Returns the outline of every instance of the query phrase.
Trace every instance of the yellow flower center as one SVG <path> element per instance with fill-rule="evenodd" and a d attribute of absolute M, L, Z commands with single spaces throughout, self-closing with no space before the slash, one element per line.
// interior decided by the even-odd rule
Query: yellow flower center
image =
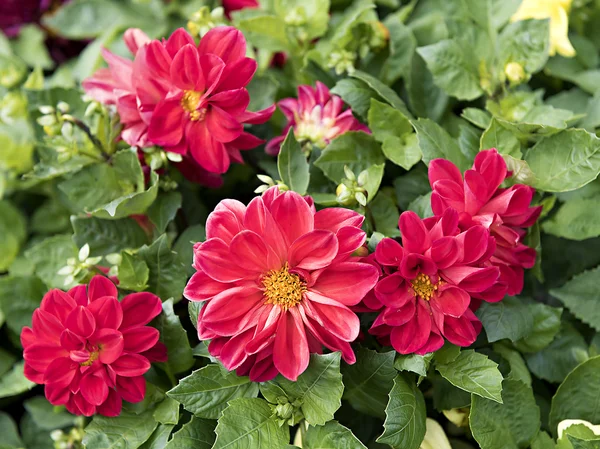
<path fill-rule="evenodd" d="M 202 108 L 198 110 L 202 93 L 200 92 L 190 90 L 186 90 L 181 100 L 181 105 L 184 110 L 189 113 L 190 120 L 195 121 L 204 120 L 206 113 L 206 109 Z"/>
<path fill-rule="evenodd" d="M 95 352 L 91 352 L 88 360 L 84 362 L 81 363 L 81 366 L 90 366 L 98 359 L 99 355 L 99 351 L 93 351 Z"/>
<path fill-rule="evenodd" d="M 281 306 L 285 310 L 298 305 L 302 300 L 304 292 L 307 290 L 305 282 L 297 275 L 289 272 L 287 262 L 281 269 L 269 271 L 265 276 L 262 281 L 264 288 L 264 296 L 266 300 L 265 304 L 272 304 Z"/>
<path fill-rule="evenodd" d="M 441 281 L 435 284 L 432 283 L 430 277 L 422 273 L 420 273 L 416 278 L 412 280 L 412 288 L 415 296 L 417 296 L 425 300 L 429 301 L 434 295 L 441 283 Z"/>

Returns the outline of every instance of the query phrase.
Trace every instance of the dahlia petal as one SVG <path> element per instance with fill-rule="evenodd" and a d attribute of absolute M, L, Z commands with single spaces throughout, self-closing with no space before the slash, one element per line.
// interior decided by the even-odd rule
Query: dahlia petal
<path fill-rule="evenodd" d="M 183 137 L 184 129 L 183 123 L 184 119 L 184 110 L 181 106 L 179 99 L 162 99 L 156 106 L 153 113 L 148 131 L 148 139 L 158 145 L 169 146 L 173 146 L 179 143 Z"/>
<path fill-rule="evenodd" d="M 241 31 L 229 26 L 218 26 L 207 32 L 202 38 L 198 47 L 199 54 L 213 54 L 221 58 L 227 65 L 245 57 L 246 51 L 246 41 Z"/>
<path fill-rule="evenodd" d="M 399 226 L 402 236 L 403 248 L 408 252 L 422 254 L 425 250 L 431 246 L 431 241 L 428 233 L 422 221 L 417 214 L 411 211 L 406 211 L 401 214 L 399 221 Z"/>
<path fill-rule="evenodd" d="M 150 368 L 150 362 L 143 356 L 136 354 L 124 354 L 111 364 L 111 367 L 117 375 L 125 377 L 133 377 L 140 376 L 147 372 Z"/>
<path fill-rule="evenodd" d="M 138 52 L 134 61 L 134 74 L 149 72 L 148 74 L 159 79 L 169 79 L 170 69 L 172 58 L 168 53 L 163 44 L 156 40 L 152 40 L 139 51 Z"/>
<path fill-rule="evenodd" d="M 227 90 L 211 95 L 210 99 L 210 103 L 218 107 L 234 117 L 238 114 L 243 113 L 246 109 L 250 101 L 250 97 L 248 91 L 244 88 L 239 88 L 235 89 Z"/>
<path fill-rule="evenodd" d="M 415 314 L 416 310 L 416 305 L 417 301 L 413 299 L 405 303 L 402 307 L 398 308 L 391 308 L 387 307 L 380 315 L 382 322 L 390 326 L 396 327 L 401 326 L 405 324 L 412 319 Z"/>
<path fill-rule="evenodd" d="M 441 215 L 446 208 L 451 207 L 455 209 L 459 212 L 463 212 L 465 208 L 464 192 L 463 183 L 459 184 L 453 181 L 445 179 L 438 180 L 433 186 L 432 203 L 432 210 L 435 205 L 436 210 L 433 210 L 436 215 Z M 434 204 L 434 195 L 436 199 Z"/>
<path fill-rule="evenodd" d="M 416 352 L 426 344 L 429 339 L 432 325 L 428 308 L 418 300 L 416 313 L 411 320 L 402 326 L 393 328 L 390 335 L 390 341 L 395 350 L 402 354 L 408 354 Z"/>
<path fill-rule="evenodd" d="M 215 209 L 209 216 L 206 223 L 206 238 L 210 239 L 217 236 L 227 244 L 229 244 L 235 235 L 241 231 L 247 207 L 237 200 L 225 199 L 220 202 Z"/>
<path fill-rule="evenodd" d="M 199 57 L 195 45 L 188 43 L 179 49 L 173 59 L 170 69 L 170 77 L 174 85 L 181 90 L 204 91 L 206 85 L 200 65 Z"/>
<path fill-rule="evenodd" d="M 206 125 L 209 132 L 216 141 L 224 143 L 230 142 L 236 139 L 241 133 L 243 128 L 241 123 L 240 123 L 231 115 L 219 107 L 212 105 L 206 117 Z"/>
<path fill-rule="evenodd" d="M 37 338 L 48 343 L 60 344 L 60 336 L 64 329 L 63 324 L 53 315 L 39 308 L 34 311 L 32 319 L 32 326 L 34 334 Z"/>
<path fill-rule="evenodd" d="M 329 332 L 316 321 L 305 314 L 303 308 L 299 306 L 299 312 L 301 313 L 303 321 L 307 329 L 307 340 L 309 333 L 319 342 L 324 346 L 333 351 L 338 351 L 342 353 L 342 357 L 346 363 L 352 364 L 355 363 L 356 359 L 355 355 L 349 343 L 338 338 Z"/>
<path fill-rule="evenodd" d="M 190 145 L 190 152 L 193 157 L 203 168 L 212 173 L 225 173 L 229 167 L 230 163 L 230 158 L 223 144 L 213 138 L 205 122 L 192 122 L 186 132 L 186 137 Z"/>
<path fill-rule="evenodd" d="M 470 264 L 485 260 L 481 258 L 487 253 L 489 238 L 489 232 L 482 226 L 473 226 L 463 233 L 462 233 L 456 238 L 459 242 L 460 246 L 463 250 L 462 264 Z M 439 267 L 443 269 L 447 267 Z"/>
<path fill-rule="evenodd" d="M 275 378 L 279 374 L 277 369 L 274 364 L 271 356 L 256 362 L 252 367 L 249 373 L 250 380 L 253 382 L 266 382 Z"/>
<path fill-rule="evenodd" d="M 40 308 L 45 311 L 50 313 L 57 317 L 61 322 L 65 322 L 68 316 L 77 305 L 74 299 L 66 293 L 57 289 L 53 289 L 44 295 Z"/>
<path fill-rule="evenodd" d="M 324 328 L 324 330 L 345 341 L 352 342 L 357 338 L 360 330 L 360 322 L 357 315 L 348 308 L 336 301 L 319 294 L 313 291 L 307 291 L 306 298 L 311 301 L 304 304 L 304 308 L 306 315 L 312 318 Z"/>
<path fill-rule="evenodd" d="M 232 282 L 240 280 L 247 276 L 249 273 L 237 265 L 231 263 L 231 255 L 229 247 L 219 238 L 211 238 L 200 245 L 197 255 L 197 263 L 205 273 L 213 279 L 219 282 Z"/>
<path fill-rule="evenodd" d="M 398 273 L 393 274 L 385 277 L 378 282 L 377 283 L 374 289 L 374 293 L 379 301 L 388 307 L 396 309 L 403 307 L 408 302 L 414 299 L 414 295 L 411 290 L 410 286 L 402 276 Z"/>
<path fill-rule="evenodd" d="M 333 265 L 325 269 L 320 275 L 311 289 L 318 292 L 347 306 L 355 305 L 359 303 L 364 296 L 376 285 L 379 275 L 378 270 L 373 266 L 369 264 L 360 262 L 342 262 Z M 349 282 L 350 278 L 354 282 Z"/>
<path fill-rule="evenodd" d="M 507 165 L 503 158 L 494 147 L 492 149 L 481 151 L 476 155 L 472 169 L 481 174 L 488 184 L 488 200 L 495 191 L 505 179 L 507 174 Z"/>
<path fill-rule="evenodd" d="M 437 272 L 437 266 L 429 257 L 418 254 L 411 253 L 406 255 L 403 259 L 400 266 L 400 274 L 407 279 L 414 279 L 419 273 L 423 273 L 429 276 L 435 275 Z"/>
<path fill-rule="evenodd" d="M 198 271 L 192 275 L 185 288 L 184 293 L 184 297 L 191 301 L 205 301 L 211 298 L 228 288 L 227 284 L 224 284 L 214 280 L 207 275 L 202 271 Z"/>
<path fill-rule="evenodd" d="M 60 339 L 60 345 L 65 349 L 69 351 L 80 351 L 85 349 L 86 344 L 87 340 L 66 328 L 61 334 Z"/>
<path fill-rule="evenodd" d="M 195 44 L 193 37 L 183 28 L 178 28 L 173 32 L 167 40 L 164 45 L 166 49 L 170 56 L 174 58 L 179 50 L 185 46 L 188 45 L 194 46 L 194 51 L 196 51 Z"/>
<path fill-rule="evenodd" d="M 300 107 L 300 111 L 304 112 L 308 112 L 312 111 L 317 104 L 315 93 L 312 87 L 307 85 L 300 85 L 297 90 L 298 94 L 298 103 Z"/>
<path fill-rule="evenodd" d="M 107 399 L 109 391 L 107 384 L 102 378 L 93 374 L 88 374 L 83 376 L 80 385 L 80 390 L 84 399 L 91 404 L 97 406 L 102 404 Z"/>
<path fill-rule="evenodd" d="M 130 60 L 114 54 L 106 49 L 102 48 L 101 51 L 102 56 L 109 66 L 110 71 L 116 88 L 127 90 L 131 90 L 132 66 L 132 61 Z"/>
<path fill-rule="evenodd" d="M 166 345 L 159 341 L 150 349 L 145 351 L 140 354 L 141 355 L 148 359 L 151 363 L 156 362 L 167 362 L 168 358 L 168 353 Z"/>
<path fill-rule="evenodd" d="M 105 277 L 100 275 L 96 275 L 90 280 L 88 288 L 88 296 L 90 303 L 101 297 L 109 296 L 114 298 L 118 298 L 118 292 L 116 287 L 114 283 L 109 279 Z"/>
<path fill-rule="evenodd" d="M 44 373 L 44 383 L 65 387 L 69 385 L 73 379 L 78 368 L 78 364 L 74 362 L 68 357 L 58 357 L 53 359 L 51 363 L 49 363 Z"/>
<path fill-rule="evenodd" d="M 314 214 L 314 228 L 328 230 L 335 233 L 343 227 L 348 226 L 356 227 L 360 228 L 365 218 L 364 216 L 350 209 L 333 207 L 335 208 L 325 208 Z"/>
<path fill-rule="evenodd" d="M 429 162 L 428 175 L 431 188 L 435 191 L 435 184 L 441 180 L 448 180 L 456 184 L 461 185 L 463 184 L 462 174 L 458 168 L 451 161 L 444 159 L 434 159 Z"/>
<path fill-rule="evenodd" d="M 444 344 L 444 338 L 438 333 L 432 329 L 431 333 L 430 333 L 428 341 L 416 352 L 419 355 L 424 355 L 428 353 L 432 353 L 440 349 Z"/>
<path fill-rule="evenodd" d="M 488 187 L 486 179 L 479 173 L 473 170 L 468 170 L 465 172 L 464 183 L 464 197 L 465 211 L 471 215 L 475 215 L 489 199 L 488 192 Z"/>
<path fill-rule="evenodd" d="M 279 268 L 277 257 L 272 253 L 258 234 L 252 231 L 244 230 L 235 236 L 232 240 L 230 246 L 230 253 L 231 261 L 242 269 L 240 272 L 254 273 L 258 275 L 274 268 Z"/>
<path fill-rule="evenodd" d="M 89 339 L 94 342 L 100 348 L 99 357 L 100 362 L 104 364 L 110 364 L 120 357 L 123 352 L 124 346 L 124 338 L 122 333 L 113 329 L 104 328 L 99 330 Z"/>
<path fill-rule="evenodd" d="M 338 253 L 338 240 L 332 232 L 324 230 L 315 230 L 301 236 L 295 240 L 289 250 L 288 260 L 290 268 L 300 268 L 306 270 L 317 270 L 329 266 Z"/>
<path fill-rule="evenodd" d="M 274 364 L 277 369 L 283 376 L 292 381 L 296 381 L 299 375 L 308 367 L 310 355 L 306 335 L 300 314 L 295 308 L 291 308 L 280 316 L 278 327 L 273 349 L 273 358 Z"/>
<path fill-rule="evenodd" d="M 207 303 L 203 309 L 202 321 L 206 324 L 222 321 L 226 321 L 241 317 L 247 314 L 259 304 L 264 302 L 261 291 L 257 288 L 252 289 L 245 286 L 243 287 L 235 287 L 224 291 L 217 295 Z"/>
<path fill-rule="evenodd" d="M 151 320 L 160 314 L 162 310 L 162 304 L 159 298 L 154 294 L 147 292 L 142 292 L 138 293 L 133 293 L 125 296 L 121 302 L 121 306 L 123 311 L 123 319 L 120 328 L 122 330 L 130 327 L 148 324 Z"/>
<path fill-rule="evenodd" d="M 268 107 L 262 110 L 254 112 L 250 111 L 246 111 L 236 117 L 241 123 L 252 124 L 262 124 L 269 120 L 276 108 L 275 104 Z"/>
<path fill-rule="evenodd" d="M 247 150 L 252 149 L 265 142 L 264 140 L 257 137 L 251 134 L 246 132 L 242 132 L 237 138 L 229 144 L 241 150 Z"/>
<path fill-rule="evenodd" d="M 304 234 L 311 232 L 314 228 L 313 214 L 310 208 L 302 196 L 292 191 L 287 191 L 276 197 L 270 208 L 273 217 L 278 224 L 287 240 L 288 247 L 298 238 Z"/>
<path fill-rule="evenodd" d="M 134 404 L 143 400 L 146 393 L 146 379 L 142 376 L 137 376 L 127 377 L 117 376 L 117 391 L 125 401 L 130 402 Z"/>
<path fill-rule="evenodd" d="M 366 234 L 361 228 L 350 226 L 346 226 L 339 229 L 336 234 L 339 246 L 338 253 L 336 257 L 337 260 L 350 255 L 363 246 L 366 241 Z"/>
<path fill-rule="evenodd" d="M 482 327 L 481 323 L 473 313 L 468 309 L 465 314 L 460 318 L 446 317 L 444 324 L 443 334 L 450 342 L 458 346 L 466 347 L 474 343 Z"/>
<path fill-rule="evenodd" d="M 132 54 L 135 56 L 139 48 L 150 41 L 149 37 L 141 30 L 138 28 L 130 28 L 125 31 L 123 38 L 125 43 Z"/>
<path fill-rule="evenodd" d="M 237 368 L 245 362 L 249 355 L 246 353 L 245 348 L 247 344 L 251 341 L 253 334 L 253 329 L 248 329 L 243 332 L 233 336 L 221 346 L 219 354 L 219 358 L 225 367 L 229 370 L 233 370 Z"/>
<path fill-rule="evenodd" d="M 442 270 L 442 276 L 453 284 L 469 292 L 480 292 L 485 290 L 495 283 L 499 277 L 499 269 L 496 267 L 492 267 L 480 268 L 464 266 L 455 266 Z"/>
<path fill-rule="evenodd" d="M 439 269 L 443 269 L 453 265 L 460 258 L 461 254 L 458 243 L 456 241 L 454 237 L 443 237 L 434 241 L 431 246 L 430 253 L 431 258 L 435 263 Z"/>
<path fill-rule="evenodd" d="M 400 244 L 396 241 L 390 238 L 383 238 L 377 245 L 375 251 L 375 255 L 377 262 L 383 265 L 388 266 L 392 266 L 396 267 L 400 266 L 402 260 L 404 255 L 404 250 Z"/>
<path fill-rule="evenodd" d="M 246 57 L 232 63 L 227 64 L 224 69 L 217 88 L 218 92 L 237 89 L 244 87 L 249 83 L 257 69 L 257 63 L 254 59 Z"/>
<path fill-rule="evenodd" d="M 271 213 L 267 208 L 263 197 L 257 197 L 251 200 L 246 210 L 245 216 L 243 220 L 243 226 L 247 229 L 259 234 L 278 257 L 281 264 L 287 259 L 288 247 L 286 244 L 286 240 L 280 227 L 276 222 Z M 269 189 L 266 193 L 271 191 Z"/>
<path fill-rule="evenodd" d="M 71 395 L 70 391 L 68 387 L 61 386 L 53 384 L 49 384 L 45 386 L 45 396 L 48 401 L 53 405 L 58 406 L 67 404 L 69 400 Z"/>
<path fill-rule="evenodd" d="M 270 310 L 265 310 L 264 314 L 267 315 L 265 322 L 258 325 L 251 341 L 246 346 L 246 352 L 249 354 L 255 354 L 265 349 L 266 347 L 274 342 L 280 314 L 287 313 L 279 307 L 271 307 Z"/>
<path fill-rule="evenodd" d="M 459 317 L 463 315 L 469 306 L 471 298 L 468 293 L 461 289 L 456 287 L 446 285 L 439 289 L 439 294 L 430 301 L 432 308 L 436 308 L 445 315 L 455 317 Z"/>
<path fill-rule="evenodd" d="M 94 315 L 97 327 L 100 328 L 107 328 L 118 329 L 122 322 L 123 318 L 123 313 L 121 305 L 115 296 L 105 296 L 97 299 L 88 306 L 88 310 Z"/>
<path fill-rule="evenodd" d="M 66 327 L 82 337 L 86 338 L 92 335 L 96 328 L 96 323 L 93 313 L 83 306 L 77 306 L 68 316 L 65 323 Z"/>
<path fill-rule="evenodd" d="M 121 414 L 122 406 L 122 400 L 120 394 L 116 391 L 110 388 L 107 398 L 104 403 L 103 403 L 97 407 L 97 412 L 101 415 L 109 417 L 115 417 Z"/>

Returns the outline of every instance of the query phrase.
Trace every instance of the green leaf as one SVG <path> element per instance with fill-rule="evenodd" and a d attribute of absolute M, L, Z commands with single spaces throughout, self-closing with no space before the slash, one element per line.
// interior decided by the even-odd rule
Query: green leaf
<path fill-rule="evenodd" d="M 2 237 L 0 240 L 0 272 L 6 271 L 18 254 L 27 234 L 25 218 L 22 213 L 7 200 L 0 200 L 0 234 Z"/>
<path fill-rule="evenodd" d="M 448 410 L 456 408 L 462 408 L 470 406 L 471 402 L 471 395 L 467 392 L 454 386 L 441 376 L 430 373 L 430 378 L 433 384 L 433 401 L 435 409 L 441 412 L 444 410 Z"/>
<path fill-rule="evenodd" d="M 544 232 L 572 240 L 583 240 L 600 236 L 600 215 L 598 211 L 600 207 L 600 199 L 596 198 L 582 199 L 572 199 L 561 206 L 555 214 L 549 219 L 544 221 L 542 225 Z"/>
<path fill-rule="evenodd" d="M 507 25 L 503 30 L 499 37 L 498 41 L 500 44 L 500 65 L 502 67 L 511 62 L 520 64 L 524 69 L 526 73 L 531 74 L 535 73 L 542 69 L 548 60 L 550 35 L 550 20 L 521 20 Z"/>
<path fill-rule="evenodd" d="M 532 332 L 534 324 L 534 320 L 529 311 L 529 304 L 522 302 L 518 297 L 506 297 L 501 302 L 493 303 L 483 302 L 481 306 L 477 311 L 477 316 L 481 321 L 485 330 L 489 342 L 493 342 L 507 338 L 513 342 L 522 339 Z"/>
<path fill-rule="evenodd" d="M 151 324 L 160 331 L 160 341 L 166 345 L 168 353 L 168 362 L 160 364 L 171 374 L 181 373 L 190 369 L 194 362 L 191 349 L 186 332 L 183 328 L 179 318 L 173 311 L 173 301 L 170 299 L 163 302 L 163 313 L 154 319 Z"/>
<path fill-rule="evenodd" d="M 153 416 L 156 421 L 162 424 L 171 424 L 176 425 L 179 421 L 179 414 L 180 404 L 175 400 L 168 397 L 158 404 L 158 405 L 154 411 Z"/>
<path fill-rule="evenodd" d="M 11 369 L 14 364 L 16 361 L 16 357 L 12 354 L 0 348 L 0 376 L 1 376 Z"/>
<path fill-rule="evenodd" d="M 58 271 L 66 265 L 69 258 L 77 257 L 78 253 L 78 249 L 75 245 L 70 235 L 57 235 L 46 239 L 28 249 L 25 253 L 25 257 L 35 266 L 35 274 L 50 288 L 58 288 L 63 289 L 70 286 L 64 284 L 66 275 L 59 275 Z"/>
<path fill-rule="evenodd" d="M 456 359 L 446 364 L 437 364 L 436 368 L 442 376 L 455 386 L 459 388 L 479 396 L 501 403 L 502 377 L 497 364 L 490 360 L 484 355 L 471 350 L 462 351 Z"/>
<path fill-rule="evenodd" d="M 487 129 L 491 123 L 491 119 L 490 114 L 486 111 L 479 109 L 470 107 L 464 109 L 461 114 L 461 117 L 465 119 L 479 128 L 483 129 Z"/>
<path fill-rule="evenodd" d="M 292 190 L 302 195 L 306 194 L 310 179 L 309 166 L 306 156 L 303 152 L 301 146 L 296 140 L 294 135 L 293 128 L 290 128 L 284 141 L 277 159 L 277 166 L 281 180 Z"/>
<path fill-rule="evenodd" d="M 407 206 L 407 210 L 415 212 L 419 217 L 424 218 L 430 217 L 434 215 L 432 210 L 431 203 L 431 198 L 432 192 L 429 193 L 416 198 Z"/>
<path fill-rule="evenodd" d="M 148 285 L 150 271 L 148 266 L 145 261 L 134 255 L 132 255 L 126 252 L 121 252 L 121 262 L 118 267 L 119 287 L 125 289 L 139 292 L 147 289 Z"/>
<path fill-rule="evenodd" d="M 184 408 L 200 418 L 217 419 L 231 400 L 241 397 L 256 397 L 258 393 L 258 384 L 250 382 L 248 377 L 236 375 L 235 371 L 226 372 L 218 365 L 212 364 L 195 371 L 190 375 L 182 379 L 177 386 L 170 390 L 167 395 L 182 404 Z"/>
<path fill-rule="evenodd" d="M 322 170 L 327 177 L 338 184 L 345 178 L 344 170 L 344 166 L 348 166 L 354 173 L 359 173 L 374 165 L 384 164 L 385 159 L 381 151 L 379 143 L 377 143 L 373 136 L 360 131 L 349 131 L 334 139 L 324 150 L 319 158 L 315 161 L 315 165 Z"/>
<path fill-rule="evenodd" d="M 31 326 L 32 316 L 34 310 L 38 308 L 46 291 L 44 284 L 36 276 L 25 276 L 21 277 L 11 276 L 2 276 L 0 279 L 0 309 L 4 315 L 7 327 L 19 336 L 24 326 Z"/>
<path fill-rule="evenodd" d="M 25 413 L 21 419 L 20 424 L 20 428 L 24 444 L 27 449 L 54 449 L 54 442 L 50 435 L 50 431 L 44 431 L 38 427 L 29 413 Z"/>
<path fill-rule="evenodd" d="M 430 119 L 425 119 L 421 118 L 411 123 L 416 131 L 420 148 L 423 156 L 423 161 L 428 165 L 431 160 L 437 158 L 445 158 L 457 165 L 460 170 L 465 170 L 470 167 L 470 163 L 462 153 L 458 144 L 444 129 Z"/>
<path fill-rule="evenodd" d="M 20 448 L 24 447 L 23 443 L 20 437 L 16 424 L 8 413 L 0 411 L 0 435 L 2 435 L 2 443 L 1 441 L 0 446 L 2 449 L 9 448 Z"/>
<path fill-rule="evenodd" d="M 83 438 L 83 444 L 88 449 L 136 449 L 149 439 L 156 428 L 158 424 L 154 419 L 152 415 L 152 411 L 149 410 L 139 414 L 135 414 L 127 412 L 123 412 L 117 417 L 111 418 L 99 415 L 94 416 L 91 422 L 85 429 L 85 434 Z"/>
<path fill-rule="evenodd" d="M 453 40 L 444 40 L 435 44 L 418 48 L 417 51 L 426 63 L 433 76 L 434 82 L 448 94 L 462 100 L 473 100 L 482 95 L 483 91 L 480 86 L 478 69 L 473 57 L 467 54 L 468 50 L 457 41 Z"/>
<path fill-rule="evenodd" d="M 37 396 L 24 401 L 23 405 L 29 413 L 37 426 L 41 429 L 46 430 L 52 430 L 74 425 L 76 417 L 68 412 L 63 408 L 56 407 L 49 403 L 45 397 Z"/>
<path fill-rule="evenodd" d="M 382 66 L 380 73 L 380 77 L 383 82 L 389 85 L 393 84 L 402 77 L 407 75 L 410 70 L 412 57 L 415 51 L 417 44 L 416 40 L 409 27 L 405 25 L 399 13 L 389 14 L 385 19 L 384 24 L 390 33 L 389 48 L 389 56 Z"/>
<path fill-rule="evenodd" d="M 150 271 L 149 282 L 149 290 L 164 299 L 172 297 L 174 302 L 178 302 L 182 298 L 183 292 L 187 278 L 186 270 L 178 255 L 170 249 L 166 235 L 167 234 L 163 234 L 149 246 L 145 245 L 139 249 L 137 253 L 146 263 Z"/>
<path fill-rule="evenodd" d="M 145 232 L 133 218 L 125 218 L 117 220 L 106 220 L 94 217 L 83 217 L 71 216 L 71 222 L 74 232 L 73 240 L 79 248 L 83 247 L 86 243 L 89 244 L 91 254 L 95 256 L 105 255 L 113 253 L 117 253 L 124 249 L 133 249 L 138 248 L 148 242 L 148 238 Z"/>
<path fill-rule="evenodd" d="M 180 261 L 187 269 L 189 275 L 191 276 L 196 270 L 192 267 L 193 255 L 193 247 L 194 243 L 201 242 L 206 239 L 206 234 L 204 226 L 201 224 L 196 224 L 185 229 L 178 238 L 174 244 L 173 248 L 178 255 Z"/>
<path fill-rule="evenodd" d="M 384 432 L 377 440 L 377 442 L 404 449 L 418 449 L 423 441 L 426 429 L 426 414 L 425 401 L 421 392 L 416 385 L 405 380 L 401 375 L 397 375 L 394 380 L 394 384 L 392 389 L 389 394 L 389 401 L 385 409 L 386 417 L 384 424 Z"/>
<path fill-rule="evenodd" d="M 496 449 L 501 447 L 507 449 L 517 449 L 528 446 L 538 433 L 540 426 L 540 411 L 536 403 L 531 387 L 518 380 L 505 379 L 502 386 L 502 403 L 496 402 L 473 395 L 469 421 L 470 428 L 476 441 L 482 449 Z"/>
<path fill-rule="evenodd" d="M 532 380 L 530 373 L 521 355 L 517 351 L 510 348 L 509 346 L 502 343 L 497 343 L 493 345 L 494 351 L 507 361 L 510 367 L 510 370 L 508 378 L 519 380 L 527 385 L 531 386 Z"/>
<path fill-rule="evenodd" d="M 353 434 L 351 430 L 335 421 L 330 421 L 322 426 L 309 426 L 302 441 L 302 447 L 305 449 L 366 449 L 359 439 Z"/>
<path fill-rule="evenodd" d="M 256 47 L 275 52 L 290 50 L 291 45 L 286 32 L 286 28 L 282 19 L 274 15 L 264 14 L 257 15 L 253 14 L 247 18 L 245 14 L 238 13 L 234 15 L 234 24 L 243 32 L 246 39 Z"/>
<path fill-rule="evenodd" d="M 531 444 L 531 449 L 554 449 L 556 448 L 554 440 L 550 437 L 548 433 L 544 431 L 540 431 L 533 440 Z"/>
<path fill-rule="evenodd" d="M 526 153 L 525 159 L 536 176 L 537 180 L 533 187 L 550 192 L 562 192 L 577 189 L 594 180 L 600 172 L 600 139 L 594 135 L 580 129 L 569 129 L 541 140 Z"/>
<path fill-rule="evenodd" d="M 592 270 L 586 271 L 576 276 L 571 280 L 559 288 L 550 290 L 550 294 L 558 299 L 578 318 L 598 331 L 600 331 L 600 311 L 597 306 L 600 299 L 600 293 L 597 288 L 598 276 L 600 272 L 600 266 Z"/>
<path fill-rule="evenodd" d="M 401 137 L 405 134 L 414 132 L 408 119 L 400 110 L 396 109 L 388 104 L 384 103 L 372 98 L 370 104 L 368 115 L 368 122 L 369 128 L 377 141 L 381 142 L 385 141 L 387 137 Z"/>
<path fill-rule="evenodd" d="M 427 68 L 425 61 L 415 52 L 412 59 L 411 68 L 407 81 L 407 87 L 408 95 L 412 110 L 420 117 L 425 117 L 435 121 L 439 121 L 445 112 L 448 106 L 449 98 L 447 94 L 435 84 L 433 75 Z M 435 15 L 430 16 L 435 18 Z"/>
<path fill-rule="evenodd" d="M 581 334 L 571 325 L 564 321 L 560 331 L 551 343 L 543 349 L 537 352 L 525 355 L 526 362 L 531 372 L 537 377 L 551 382 L 558 383 L 562 381 L 572 369 L 589 357 L 588 350 L 588 346 Z"/>
<path fill-rule="evenodd" d="M 300 408 L 307 422 L 312 425 L 322 425 L 333 419 L 335 413 L 341 405 L 341 399 L 344 386 L 340 372 L 340 352 L 324 355 L 312 354 L 308 368 L 299 376 L 296 382 L 289 381 L 280 375 L 274 380 L 261 384 L 261 392 L 270 403 L 277 404 L 277 395 L 274 391 L 284 391 L 290 403 L 298 399 L 301 403 Z"/>
<path fill-rule="evenodd" d="M 173 436 L 164 449 L 210 449 L 215 441 L 215 435 L 214 433 L 215 425 L 214 421 L 209 420 L 196 417 L 192 417 L 191 421 L 186 424 L 177 432 Z"/>
<path fill-rule="evenodd" d="M 395 351 L 380 353 L 367 349 L 362 348 L 357 351 L 357 362 L 352 365 L 343 365 L 342 371 L 345 388 L 343 396 L 356 410 L 372 416 L 384 418 L 384 410 L 388 400 L 388 395 L 393 385 L 393 381 L 397 373 L 394 367 Z"/>
<path fill-rule="evenodd" d="M 554 434 L 559 422 L 566 419 L 580 419 L 595 423 L 600 422 L 600 356 L 596 356 L 582 363 L 569 373 L 558 389 L 553 397 L 549 419 L 550 428 Z"/>
<path fill-rule="evenodd" d="M 561 308 L 556 308 L 540 303 L 530 303 L 528 314 L 533 317 L 533 328 L 527 336 L 515 343 L 516 348 L 522 352 L 537 352 L 549 345 L 559 331 L 560 327 L 562 310 Z"/>
<path fill-rule="evenodd" d="M 0 398 L 5 398 L 14 396 L 32 389 L 36 384 L 28 380 L 24 375 L 24 360 L 14 365 L 12 369 L 7 373 L 4 374 L 0 380 Z"/>
<path fill-rule="evenodd" d="M 359 70 L 355 70 L 351 75 L 352 78 L 359 79 L 365 83 L 384 100 L 392 106 L 402 112 L 409 120 L 412 116 L 405 104 L 396 93 L 396 92 L 373 76 Z"/>
<path fill-rule="evenodd" d="M 172 431 L 175 426 L 171 424 L 166 425 L 164 424 L 159 424 L 152 434 L 140 447 L 142 449 L 164 449 L 170 436 Z"/>
<path fill-rule="evenodd" d="M 396 178 L 394 181 L 394 185 L 397 202 L 401 209 L 406 210 L 409 204 L 417 198 L 430 192 L 431 188 L 429 184 L 429 180 L 426 167 L 423 164 L 416 168 L 416 169 Z"/>
<path fill-rule="evenodd" d="M 394 367 L 399 371 L 408 371 L 413 372 L 422 376 L 427 376 L 427 371 L 431 362 L 432 354 L 428 354 L 423 356 L 416 354 L 410 354 L 406 355 L 398 354 L 396 358 L 394 363 Z"/>
<path fill-rule="evenodd" d="M 215 430 L 217 437 L 212 449 L 249 449 L 278 448 L 283 447 L 289 443 L 289 430 L 287 426 L 279 427 L 267 402 L 261 399 L 237 398 L 223 411 Z"/>
<path fill-rule="evenodd" d="M 354 113 L 366 119 L 370 106 L 371 99 L 375 99 L 383 101 L 383 99 L 367 85 L 367 83 L 357 79 L 343 78 L 332 88 L 330 92 L 341 97 L 345 103 L 349 105 Z"/>
<path fill-rule="evenodd" d="M 14 53 L 22 59 L 31 67 L 39 67 L 42 69 L 50 69 L 55 65 L 49 54 L 45 42 L 47 37 L 45 32 L 38 26 L 34 24 L 28 24 L 20 27 L 18 37 L 11 42 Z"/>
<path fill-rule="evenodd" d="M 392 197 L 382 190 L 369 205 L 369 209 L 375 223 L 375 230 L 388 237 L 396 237 L 400 235 L 398 228 L 399 211 Z"/>
<path fill-rule="evenodd" d="M 490 124 L 481 136 L 479 148 L 481 150 L 496 148 L 499 153 L 509 155 L 519 159 L 522 155 L 520 142 L 513 132 L 504 127 L 496 118 L 492 118 Z"/>
<path fill-rule="evenodd" d="M 179 192 L 172 191 L 159 195 L 156 200 L 148 209 L 147 214 L 150 220 L 156 227 L 159 234 L 164 233 L 169 223 L 174 219 L 177 212 L 181 206 L 182 198 Z"/>

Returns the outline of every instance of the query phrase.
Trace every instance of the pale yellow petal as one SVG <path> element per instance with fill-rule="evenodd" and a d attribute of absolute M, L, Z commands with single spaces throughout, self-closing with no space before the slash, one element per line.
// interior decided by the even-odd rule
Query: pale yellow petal
<path fill-rule="evenodd" d="M 553 55 L 557 53 L 565 57 L 572 57 L 576 54 L 575 50 L 569 40 L 568 35 L 568 15 L 565 9 L 557 5 L 556 5 L 552 12 L 550 24 L 550 54 Z"/>
<path fill-rule="evenodd" d="M 426 431 L 425 438 L 423 442 L 420 447 L 420 449 L 452 449 L 450 445 L 449 441 L 443 429 L 439 423 L 431 418 L 426 418 Z"/>

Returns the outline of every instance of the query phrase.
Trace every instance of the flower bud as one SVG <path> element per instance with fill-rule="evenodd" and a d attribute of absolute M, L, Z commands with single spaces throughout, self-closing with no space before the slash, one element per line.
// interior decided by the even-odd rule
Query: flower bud
<path fill-rule="evenodd" d="M 469 408 L 457 408 L 455 409 L 447 410 L 443 410 L 443 413 L 448 420 L 458 427 L 467 427 L 469 420 Z"/>
<path fill-rule="evenodd" d="M 516 62 L 511 62 L 505 65 L 505 74 L 507 78 L 511 84 L 516 85 L 520 84 L 528 79 L 528 76 L 525 71 L 522 65 Z"/>
<path fill-rule="evenodd" d="M 420 449 L 451 449 L 449 441 L 443 429 L 439 423 L 431 418 L 426 418 L 426 432 L 424 440 L 421 444 Z"/>

